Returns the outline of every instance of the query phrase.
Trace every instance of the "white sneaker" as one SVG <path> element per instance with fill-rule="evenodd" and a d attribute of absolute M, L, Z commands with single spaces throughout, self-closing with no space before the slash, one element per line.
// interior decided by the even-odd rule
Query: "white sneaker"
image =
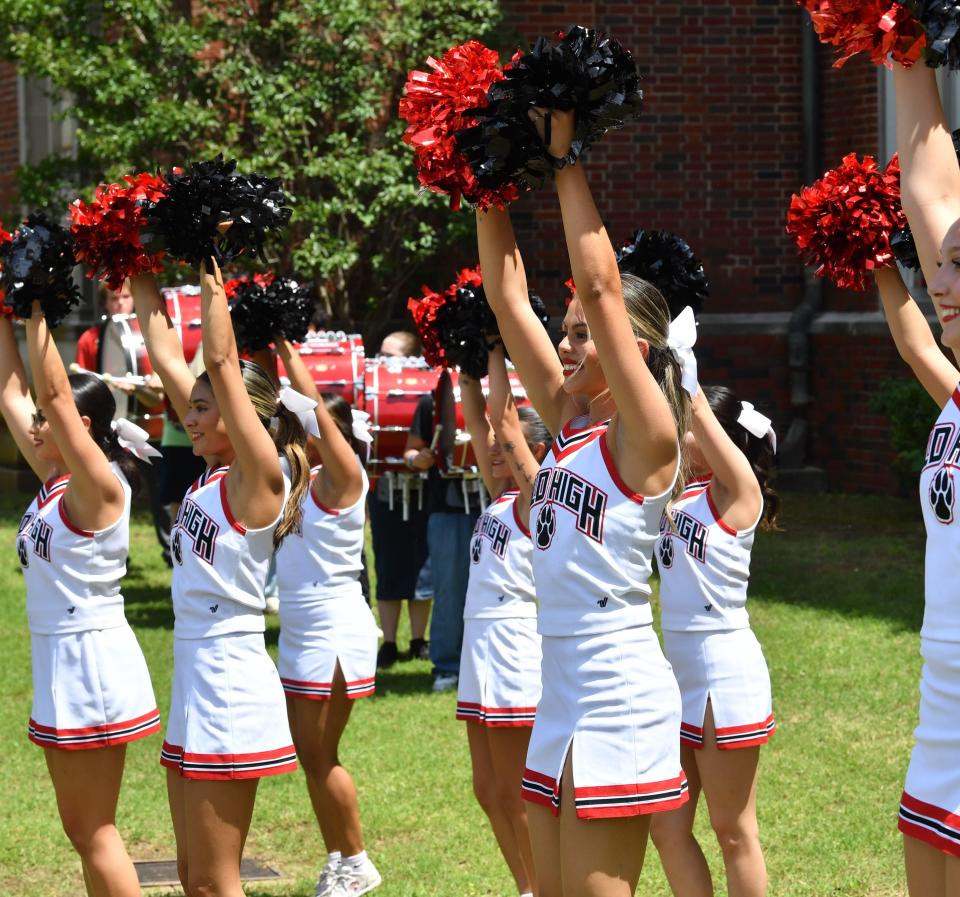
<path fill-rule="evenodd" d="M 337 883 L 340 866 L 339 861 L 334 863 L 329 862 L 325 864 L 322 870 L 315 889 L 315 897 L 331 897 Z"/>
<path fill-rule="evenodd" d="M 331 893 L 331 897 L 358 897 L 375 889 L 382 883 L 382 877 L 372 862 L 368 861 L 363 865 L 356 869 L 341 865 L 338 872 L 336 883 Z"/>
<path fill-rule="evenodd" d="M 432 688 L 433 692 L 443 692 L 451 690 L 457 687 L 458 683 L 458 675 L 451 673 L 442 673 L 435 676 Z"/>

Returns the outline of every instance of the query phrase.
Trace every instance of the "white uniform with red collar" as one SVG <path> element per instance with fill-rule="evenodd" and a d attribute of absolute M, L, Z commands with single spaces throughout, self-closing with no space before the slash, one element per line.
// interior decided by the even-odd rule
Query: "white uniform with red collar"
<path fill-rule="evenodd" d="M 899 811 L 899 828 L 904 834 L 922 840 L 951 857 L 960 857 L 960 655 L 960 586 L 956 575 L 960 560 L 960 385 L 946 403 L 929 436 L 919 487 L 926 534 L 924 618 L 921 633 L 921 652 L 924 663 L 920 686 L 919 720 Z"/>
<path fill-rule="evenodd" d="M 689 482 L 671 510 L 671 519 L 663 514 L 656 554 L 661 580 L 661 599 L 664 651 L 673 668 L 683 697 L 682 741 L 697 749 L 703 746 L 703 723 L 708 699 L 713 710 L 717 748 L 726 749 L 755 746 L 766 742 L 775 730 L 769 674 L 759 643 L 750 628 L 746 605 L 751 551 L 759 518 L 748 528 L 739 532 L 728 525 L 718 513 L 711 494 L 710 476 Z"/>
<path fill-rule="evenodd" d="M 687 784 L 679 761 L 680 695 L 651 624 L 649 575 L 661 516 L 672 489 L 655 496 L 641 496 L 625 486 L 606 443 L 608 422 L 585 426 L 579 419 L 568 424 L 555 441 L 536 478 L 530 517 L 534 546 L 533 566 L 539 603 L 539 629 L 543 636 L 542 695 L 530 743 L 523 783 L 524 798 L 559 810 L 561 773 L 571 744 L 576 813 L 583 818 L 638 815 L 674 809 L 687 801 Z"/>
<path fill-rule="evenodd" d="M 311 488 L 303 503 L 301 530 L 286 537 L 277 554 L 277 579 L 280 598 L 280 633 L 278 667 L 285 692 L 289 697 L 322 700 L 330 698 L 335 669 L 338 661 L 345 679 L 347 698 L 359 698 L 374 694 L 378 630 L 372 614 L 363 597 L 359 579 L 361 573 L 367 496 L 369 485 L 366 473 L 362 471 L 363 485 L 361 495 L 351 506 L 341 509 L 329 509 L 317 501 L 312 485 L 322 468 L 312 470 Z"/>
<path fill-rule="evenodd" d="M 69 749 L 95 748 L 127 742 L 159 731 L 159 716 L 144 658 L 134 635 L 126 622 L 120 584 L 125 573 L 129 541 L 130 487 L 116 464 L 112 467 L 124 490 L 124 508 L 116 523 L 98 532 L 83 530 L 70 521 L 64 499 L 70 480 L 69 474 L 45 483 L 21 520 L 17 537 L 17 550 L 26 583 L 28 620 L 31 633 L 34 697 L 28 734 L 39 745 Z"/>
<path fill-rule="evenodd" d="M 532 725 L 540 694 L 540 638 L 536 626 L 537 609 L 532 566 L 532 544 L 529 532 L 517 513 L 518 490 L 502 492 L 477 520 L 470 545 L 471 564 L 464 614 L 464 637 L 458 684 L 457 718 L 477 722 L 490 727 Z"/>
<path fill-rule="evenodd" d="M 288 727 L 284 696 L 277 671 L 264 647 L 264 585 L 273 549 L 273 536 L 283 511 L 271 525 L 251 531 L 236 520 L 229 507 L 227 485 L 228 467 L 208 471 L 187 490 L 172 531 L 174 627 L 174 676 L 170 715 L 160 763 L 188 778 L 221 780 L 259 777 L 295 770 L 296 757 Z M 284 474 L 285 492 L 289 493 L 289 481 Z"/>

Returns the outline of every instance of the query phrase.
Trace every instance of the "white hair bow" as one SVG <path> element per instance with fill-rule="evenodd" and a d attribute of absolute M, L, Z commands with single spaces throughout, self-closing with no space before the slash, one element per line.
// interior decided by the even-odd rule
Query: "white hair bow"
<path fill-rule="evenodd" d="M 773 453 L 776 454 L 777 448 L 777 438 L 770 418 L 755 410 L 754 405 L 744 400 L 741 404 L 741 412 L 736 421 L 758 439 L 769 438 Z"/>
<path fill-rule="evenodd" d="M 351 409 L 352 423 L 352 431 L 353 435 L 357 440 L 366 444 L 371 444 L 373 441 L 369 425 L 370 415 L 363 411 Z"/>
<path fill-rule="evenodd" d="M 681 369 L 681 383 L 684 389 L 693 397 L 697 394 L 698 383 L 697 364 L 693 349 L 697 337 L 696 322 L 692 308 L 687 305 L 679 315 L 671 321 L 668 332 L 667 345 L 679 362 Z"/>
<path fill-rule="evenodd" d="M 280 391 L 277 402 L 296 416 L 307 433 L 317 438 L 321 436 L 316 417 L 315 410 L 318 404 L 315 400 L 295 390 L 291 387 L 285 386 Z"/>
<path fill-rule="evenodd" d="M 116 434 L 118 441 L 122 448 L 144 461 L 150 464 L 150 458 L 161 457 L 161 453 L 148 443 L 149 434 L 143 429 L 125 418 L 119 418 L 111 421 L 111 430 Z"/>

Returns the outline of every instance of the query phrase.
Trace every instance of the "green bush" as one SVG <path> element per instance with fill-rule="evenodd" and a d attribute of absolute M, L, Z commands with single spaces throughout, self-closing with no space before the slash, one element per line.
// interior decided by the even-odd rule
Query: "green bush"
<path fill-rule="evenodd" d="M 895 466 L 905 485 L 913 486 L 923 466 L 927 440 L 931 429 L 939 414 L 939 409 L 921 384 L 913 378 L 905 379 L 888 379 L 880 383 L 878 391 L 872 398 L 870 404 L 873 411 L 887 417 L 890 421 L 890 443 L 896 454 Z"/>

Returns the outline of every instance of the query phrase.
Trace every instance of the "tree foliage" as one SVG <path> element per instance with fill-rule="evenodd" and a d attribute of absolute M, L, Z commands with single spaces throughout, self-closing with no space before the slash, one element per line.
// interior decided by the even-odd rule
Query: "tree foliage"
<path fill-rule="evenodd" d="M 245 169 L 282 178 L 294 206 L 294 221 L 282 240 L 271 247 L 281 270 L 314 280 L 335 319 L 390 318 L 422 265 L 465 234 L 469 216 L 450 214 L 444 197 L 421 193 L 396 112 L 408 71 L 469 37 L 488 38 L 499 16 L 496 0 L 228 0 L 192 4 L 185 0 L 9 0 L 0 6 L 1 51 L 27 75 L 47 79 L 55 96 L 69 98 L 69 114 L 78 124 L 75 159 L 49 159 L 20 173 L 21 199 L 30 206 L 60 204 L 103 179 L 115 180 L 124 173 L 223 155 L 238 158 Z"/>

